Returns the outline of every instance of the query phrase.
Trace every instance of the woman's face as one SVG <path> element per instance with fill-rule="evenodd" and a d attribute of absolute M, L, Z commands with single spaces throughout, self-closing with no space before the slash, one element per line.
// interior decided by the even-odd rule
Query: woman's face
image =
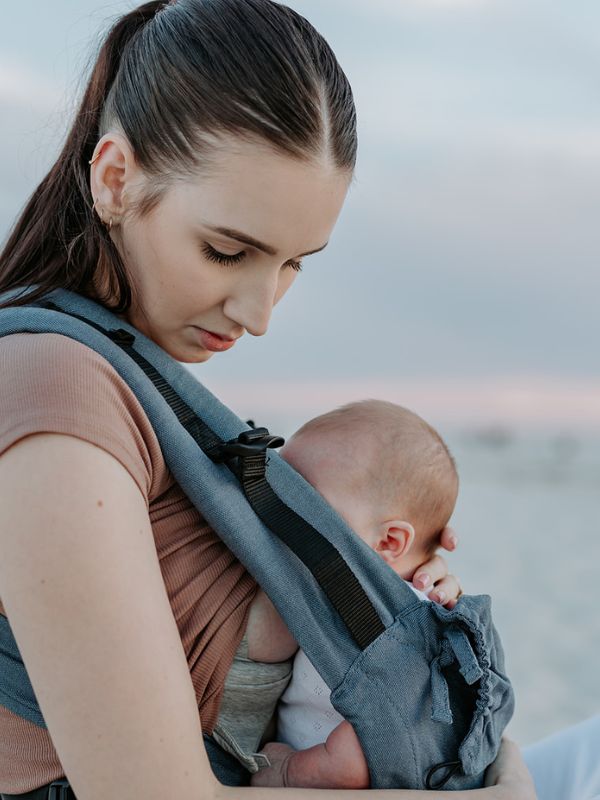
<path fill-rule="evenodd" d="M 127 320 L 181 362 L 202 362 L 232 346 L 246 332 L 259 337 L 267 331 L 272 310 L 297 277 L 301 260 L 326 246 L 348 190 L 350 176 L 326 164 L 314 165 L 300 162 L 262 145 L 236 141 L 233 146 L 220 149 L 209 174 L 175 182 L 152 212 L 143 218 L 121 215 L 111 232 L 138 290 L 137 304 L 128 312 Z M 142 184 L 141 173 L 127 153 L 117 152 L 123 141 L 108 134 L 103 138 L 102 155 L 95 165 L 100 168 L 92 185 L 105 221 L 111 215 L 118 192 L 126 209 L 125 197 L 133 196 Z"/>

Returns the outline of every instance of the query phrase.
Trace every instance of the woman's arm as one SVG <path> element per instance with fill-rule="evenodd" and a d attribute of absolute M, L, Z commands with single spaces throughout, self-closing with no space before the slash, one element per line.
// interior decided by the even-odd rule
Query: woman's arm
<path fill-rule="evenodd" d="M 58 755 L 79 800 L 102 800 L 117 793 L 121 800 L 239 800 L 282 796 L 279 789 L 224 787 L 216 781 L 205 753 L 194 692 L 183 648 L 163 583 L 145 501 L 128 472 L 107 452 L 76 438 L 54 434 L 40 434 L 24 438 L 0 457 L 0 594 Z M 288 789 L 289 796 L 314 800 L 431 800 L 443 794 L 423 792 Z M 507 795 L 498 787 L 453 795 L 455 800 L 522 800 L 516 794 Z"/>
<path fill-rule="evenodd" d="M 0 456 L 0 594 L 59 758 L 79 800 L 102 800 L 113 795 L 123 800 L 214 797 L 217 785 L 204 750 L 196 701 L 184 651 L 162 579 L 145 500 L 127 470 L 108 453 L 82 440 L 62 435 L 44 434 L 26 438 Z"/>

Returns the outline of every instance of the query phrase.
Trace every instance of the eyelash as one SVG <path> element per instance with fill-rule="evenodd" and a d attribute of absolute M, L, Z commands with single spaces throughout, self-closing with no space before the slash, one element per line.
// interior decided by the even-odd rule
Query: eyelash
<path fill-rule="evenodd" d="M 217 250 L 207 243 L 203 243 L 202 249 L 208 260 L 227 266 L 232 266 L 242 261 L 246 254 L 244 251 L 233 255 L 224 254 Z M 302 262 L 291 260 L 285 264 L 298 272 L 302 271 Z"/>

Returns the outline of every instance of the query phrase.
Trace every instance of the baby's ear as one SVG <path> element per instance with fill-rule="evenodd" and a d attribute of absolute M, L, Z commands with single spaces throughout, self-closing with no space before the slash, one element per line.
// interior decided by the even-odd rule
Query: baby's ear
<path fill-rule="evenodd" d="M 395 566 L 399 559 L 407 555 L 413 545 L 415 538 L 415 531 L 412 525 L 408 522 L 400 520 L 390 520 L 381 524 L 378 537 L 376 542 L 374 548 L 389 565 Z"/>

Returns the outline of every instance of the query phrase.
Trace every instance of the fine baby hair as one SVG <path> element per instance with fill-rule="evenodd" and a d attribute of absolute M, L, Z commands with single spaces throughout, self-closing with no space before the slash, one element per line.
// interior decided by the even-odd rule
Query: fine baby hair
<path fill-rule="evenodd" d="M 382 515 L 400 513 L 414 525 L 421 550 L 431 552 L 439 546 L 439 535 L 450 519 L 458 493 L 458 475 L 454 459 L 440 434 L 416 413 L 400 405 L 380 399 L 369 399 L 349 403 L 313 418 L 300 427 L 288 440 L 282 453 L 307 480 L 315 485 L 328 474 L 343 476 L 342 490 L 348 498 L 358 496 Z"/>

